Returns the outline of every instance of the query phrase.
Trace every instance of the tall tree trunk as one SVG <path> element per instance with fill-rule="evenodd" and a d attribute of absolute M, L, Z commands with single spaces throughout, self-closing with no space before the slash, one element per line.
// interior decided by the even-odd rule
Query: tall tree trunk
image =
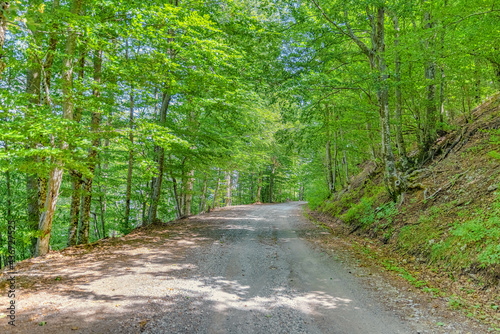
<path fill-rule="evenodd" d="M 133 146 L 134 142 L 133 131 L 134 116 L 133 114 L 134 106 L 134 102 L 133 87 L 131 84 L 130 93 L 130 98 L 129 121 L 129 137 L 130 145 L 128 163 L 127 181 L 126 192 L 125 207 L 124 228 L 128 230 L 130 227 L 129 221 L 130 213 L 131 189 L 132 184 L 133 164 Z"/>
<path fill-rule="evenodd" d="M 256 202 L 260 203 L 261 201 L 261 195 L 263 179 L 263 171 L 260 171 L 259 176 L 257 182 L 257 187 Z"/>
<path fill-rule="evenodd" d="M 15 233 L 10 233 L 13 227 L 15 232 L 15 223 L 12 216 L 12 193 L 11 186 L 10 171 L 7 169 L 5 173 L 6 175 L 6 193 L 7 197 L 6 201 L 7 207 L 6 206 L 7 220 L 7 231 L 8 255 L 14 257 L 11 261 L 15 262 L 15 253 L 10 249 L 10 245 L 14 245 L 14 251 L 15 249 Z M 7 150 L 7 145 L 5 145 L 5 149 Z M 4 261 L 6 264 L 7 266 L 7 261 Z M 0 232 L 0 238 L 2 237 Z M 1 243 L 1 238 L 0 241 Z M 1 263 L 0 266 L 1 268 Z"/>
<path fill-rule="evenodd" d="M 342 127 L 340 127 L 340 131 L 342 146 L 343 147 L 342 150 L 343 157 L 342 158 L 342 163 L 344 166 L 344 170 L 345 174 L 346 184 L 349 185 L 348 166 L 347 156 L 346 149 L 345 150 L 346 145 L 344 140 L 343 131 Z"/>
<path fill-rule="evenodd" d="M 103 169 L 108 169 L 102 167 L 100 163 L 99 165 L 99 173 L 101 177 L 101 181 L 99 184 L 99 197 L 100 217 L 100 221 L 102 229 L 103 237 L 104 238 L 108 237 L 107 236 L 105 227 L 105 223 L 106 201 L 106 187 L 105 189 L 106 182 L 106 178 L 103 174 Z M 97 225 L 97 220 L 96 223 Z"/>
<path fill-rule="evenodd" d="M 56 206 L 63 174 L 63 163 L 60 161 L 56 161 L 56 166 L 51 170 L 48 182 L 48 190 L 42 214 L 40 215 L 39 230 L 41 234 L 37 241 L 36 256 L 42 256 L 48 253 L 53 218 Z M 62 84 L 63 104 L 62 109 L 64 118 L 69 120 L 73 119 L 72 85 L 73 73 L 72 65 L 74 56 L 74 51 L 76 43 L 76 33 L 71 27 L 68 31 L 68 36 L 66 44 L 65 57 L 63 61 L 61 80 Z M 71 12 L 75 17 L 80 13 L 81 4 L 81 0 L 73 0 Z M 67 149 L 68 144 L 63 142 L 61 146 L 63 150 Z"/>
<path fill-rule="evenodd" d="M 27 206 L 27 218 L 30 231 L 34 231 L 38 230 L 38 227 L 40 215 L 38 199 L 39 190 L 38 187 L 38 178 L 37 174 L 28 174 L 26 182 Z M 27 71 L 27 84 L 26 91 L 29 96 L 29 102 L 28 113 L 31 108 L 35 108 L 40 105 L 41 69 L 35 57 L 31 55 L 29 62 L 30 66 Z M 30 251 L 33 256 L 35 253 L 37 238 L 33 237 L 31 241 Z M 40 159 L 35 155 L 32 159 L 35 163 Z"/>
<path fill-rule="evenodd" d="M 77 237 L 79 221 L 80 217 L 81 199 L 81 189 L 83 181 L 82 173 L 76 170 L 70 170 L 70 174 L 72 179 L 72 194 L 71 198 L 70 219 L 70 224 L 68 230 L 68 237 L 67 246 L 73 246 L 77 244 Z M 83 81 L 85 64 L 85 49 L 83 46 L 79 62 L 79 74 L 78 76 L 80 81 Z M 82 108 L 77 106 L 75 109 L 74 122 L 80 123 L 83 113 Z"/>
<path fill-rule="evenodd" d="M 444 104 L 445 99 L 444 95 L 445 79 L 444 67 L 445 66 L 441 65 L 440 70 L 441 74 L 440 79 L 440 96 L 439 100 L 440 100 L 439 104 L 440 112 L 440 122 L 443 123 L 444 123 L 444 117 L 445 113 Z"/>
<path fill-rule="evenodd" d="M 332 195 L 335 191 L 335 185 L 332 167 L 331 145 L 329 138 L 326 143 L 326 160 L 327 178 L 329 193 L 329 195 Z"/>
<path fill-rule="evenodd" d="M 155 146 L 158 160 L 158 168 L 157 173 L 158 173 L 153 186 L 153 191 L 149 211 L 147 224 L 153 223 L 157 218 L 158 205 L 160 199 L 162 182 L 163 178 L 164 168 L 165 152 L 163 147 Z M 160 125 L 164 126 L 166 121 L 166 116 L 169 105 L 170 105 L 171 97 L 168 93 L 164 93 L 161 107 L 160 108 Z"/>
<path fill-rule="evenodd" d="M 231 206 L 232 204 L 232 179 L 231 172 L 226 172 L 226 207 Z"/>
<path fill-rule="evenodd" d="M 100 217 L 101 224 L 103 231 L 103 237 L 106 237 L 105 224 L 105 219 L 107 208 L 107 178 L 109 166 L 107 160 L 103 159 L 103 163 L 99 165 L 99 169 L 101 178 L 99 185 L 99 189 Z M 108 128 L 112 126 L 111 125 L 112 112 L 107 117 L 106 125 Z M 104 139 L 104 148 L 106 149 L 110 144 L 109 138 Z"/>
<path fill-rule="evenodd" d="M 427 152 L 434 142 L 436 138 L 436 129 L 437 117 L 435 95 L 435 77 L 436 67 L 434 56 L 433 44 L 430 40 L 426 42 L 427 53 L 430 54 L 431 59 L 428 60 L 425 69 L 425 77 L 428 82 L 427 87 L 427 93 L 426 110 L 424 126 L 424 145 L 422 149 L 422 157 L 427 154 Z M 433 25 L 430 12 L 425 12 L 424 15 L 425 29 L 432 29 Z"/>
<path fill-rule="evenodd" d="M 200 214 L 206 211 L 207 194 L 208 188 L 208 177 L 205 175 L 204 179 L 203 184 L 202 192 L 200 196 L 200 200 L 198 213 Z"/>
<path fill-rule="evenodd" d="M 474 67 L 475 87 L 475 96 L 474 100 L 477 105 L 479 105 L 481 101 L 481 85 L 480 66 L 480 61 L 478 57 L 476 57 L 474 61 Z"/>
<path fill-rule="evenodd" d="M 250 176 L 251 180 L 250 191 L 250 203 L 253 203 L 254 201 L 254 174 L 256 173 L 252 172 Z"/>
<path fill-rule="evenodd" d="M 385 32 L 384 28 L 385 8 L 380 6 L 377 10 L 377 16 L 375 40 L 375 44 L 377 47 L 377 51 L 376 55 L 379 74 L 380 86 L 377 93 L 381 126 L 382 148 L 385 166 L 385 182 L 389 192 L 394 199 L 399 196 L 401 190 L 400 186 L 400 182 L 395 163 L 394 152 L 393 154 L 390 133 L 390 115 L 388 95 L 388 85 L 387 80 L 388 78 L 385 57 Z"/>
<path fill-rule="evenodd" d="M 70 220 L 70 224 L 68 230 L 68 236 L 67 245 L 68 247 L 73 246 L 77 244 L 77 238 L 78 226 L 80 217 L 81 197 L 81 189 L 83 182 L 82 174 L 74 171 L 69 171 L 72 179 L 72 194 L 71 199 Z"/>
<path fill-rule="evenodd" d="M 218 192 L 220 185 L 220 170 L 221 169 L 217 168 L 217 178 L 216 187 L 214 192 L 214 196 L 212 205 L 212 209 L 216 209 L 215 208 L 217 202 L 217 198 Z"/>
<path fill-rule="evenodd" d="M 27 177 L 26 183 L 27 205 L 27 217 L 30 231 L 34 231 L 38 230 L 38 226 L 39 218 L 40 213 L 38 203 L 38 177 L 30 173 Z M 34 256 L 36 247 L 37 240 L 36 236 L 31 238 L 30 251 Z"/>
<path fill-rule="evenodd" d="M 173 184 L 173 191 L 175 203 L 176 214 L 176 218 L 178 219 L 182 217 L 182 211 L 181 204 L 179 198 L 177 183 L 177 180 L 171 175 L 172 180 Z"/>
<path fill-rule="evenodd" d="M 238 201 L 237 205 L 243 204 L 242 203 L 242 189 L 240 180 L 240 176 L 241 176 L 239 171 L 237 171 L 236 174 L 236 178 L 233 182 L 235 185 L 236 183 L 238 194 Z"/>
<path fill-rule="evenodd" d="M 332 165 L 331 147 L 330 132 L 330 111 L 327 106 L 325 109 L 325 116 L 326 138 L 326 149 L 325 147 L 326 155 L 326 160 L 327 178 L 329 193 L 329 195 L 332 195 L 335 191 L 335 180 L 333 176 Z"/>
<path fill-rule="evenodd" d="M 91 120 L 91 131 L 93 135 L 92 146 L 90 149 L 88 157 L 88 168 L 91 175 L 85 178 L 84 184 L 83 199 L 82 212 L 80 228 L 78 235 L 78 244 L 85 244 L 89 243 L 89 236 L 90 214 L 92 198 L 92 186 L 97 162 L 98 148 L 100 143 L 100 139 L 98 133 L 102 117 L 101 110 L 92 111 Z M 97 50 L 94 54 L 94 80 L 97 86 L 93 91 L 93 95 L 98 99 L 100 98 L 101 94 L 100 90 L 98 86 L 101 84 L 102 74 L 102 50 Z"/>
<path fill-rule="evenodd" d="M 52 72 L 52 66 L 54 61 L 56 49 L 57 45 L 59 41 L 59 25 L 57 20 L 53 23 L 49 37 L 48 47 L 45 59 L 42 66 L 41 100 L 44 105 L 50 106 L 51 104 L 50 93 L 51 80 Z M 55 17 L 57 11 L 59 7 L 59 0 L 53 0 L 52 13 Z"/>
<path fill-rule="evenodd" d="M 140 191 L 142 199 L 141 219 L 141 224 L 145 224 L 146 220 L 147 201 L 147 197 L 146 192 L 141 189 Z M 149 184 L 149 182 L 146 182 L 145 189 L 147 189 Z"/>
<path fill-rule="evenodd" d="M 273 157 L 273 161 L 272 168 L 270 176 L 269 189 L 269 203 L 273 203 L 273 197 L 274 177 L 276 166 L 276 162 L 275 157 Z"/>
<path fill-rule="evenodd" d="M 344 187 L 344 181 L 342 177 L 342 174 L 340 170 L 340 164 L 337 159 L 337 153 L 335 156 L 335 164 L 336 170 L 335 172 L 338 177 L 339 183 L 342 186 L 340 187 Z"/>
<path fill-rule="evenodd" d="M 334 152 L 333 161 L 332 176 L 334 187 L 334 191 L 335 189 L 335 184 L 338 173 L 337 172 L 337 158 L 338 152 L 337 135 L 337 131 L 335 131 L 334 134 Z M 339 177 L 340 179 L 340 174 Z"/>
<path fill-rule="evenodd" d="M 375 146 L 375 141 L 373 137 L 372 129 L 372 125 L 370 121 L 367 121 L 365 124 L 366 132 L 367 130 L 368 135 L 370 150 L 371 157 L 373 161 L 377 161 L 377 159 L 379 156 L 377 152 L 377 150 Z"/>
<path fill-rule="evenodd" d="M 347 10 L 345 13 L 346 20 L 345 25 L 348 30 L 343 32 L 348 35 L 358 46 L 367 57 L 371 68 L 377 70 L 379 85 L 377 92 L 381 130 L 382 147 L 383 161 L 385 166 L 384 179 L 388 191 L 393 199 L 399 196 L 402 188 L 400 184 L 401 181 L 396 168 L 394 155 L 392 151 L 392 146 L 390 138 L 390 116 L 388 94 L 388 79 L 385 56 L 385 8 L 382 4 L 376 10 L 376 17 L 370 16 L 372 49 L 367 47 L 355 34 L 348 21 Z M 334 24 L 336 28 L 342 30 L 339 26 Z"/>
<path fill-rule="evenodd" d="M 396 105 L 395 109 L 396 127 L 396 141 L 398 149 L 398 153 L 401 160 L 401 166 L 403 171 L 406 171 L 409 167 L 405 144 L 402 129 L 402 104 L 401 81 L 401 61 L 399 52 L 398 48 L 399 44 L 399 20 L 397 15 L 393 16 L 394 29 L 396 33 L 394 42 L 395 50 L 395 68 L 396 84 L 395 89 Z"/>
<path fill-rule="evenodd" d="M 187 175 L 185 191 L 185 199 L 186 197 L 185 204 L 185 208 L 184 215 L 186 216 L 190 216 L 191 214 L 191 208 L 193 193 L 194 177 L 193 179 L 194 174 L 194 170 L 191 170 Z"/>

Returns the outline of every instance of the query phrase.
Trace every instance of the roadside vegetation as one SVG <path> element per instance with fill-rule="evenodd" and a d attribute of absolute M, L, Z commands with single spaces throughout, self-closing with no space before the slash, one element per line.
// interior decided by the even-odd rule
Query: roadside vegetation
<path fill-rule="evenodd" d="M 446 147 L 439 148 L 433 159 L 411 174 L 412 186 L 408 187 L 401 202 L 394 202 L 384 190 L 381 166 L 367 162 L 363 167 L 363 172 L 353 178 L 351 184 L 336 195 L 316 206 L 310 205 L 314 211 L 312 215 L 337 234 L 357 240 L 360 252 L 376 261 L 388 270 L 396 273 L 414 286 L 436 297 L 447 298 L 450 309 L 461 309 L 469 316 L 483 320 L 490 324 L 492 329 L 500 330 L 500 318 L 499 314 L 500 296 L 499 284 L 500 275 L 500 165 L 496 153 L 499 147 L 497 133 L 499 110 L 498 97 L 494 97 L 474 111 L 478 121 L 470 126 L 474 129 L 459 149 L 448 152 Z M 460 136 L 462 129 L 449 133 L 450 138 Z"/>

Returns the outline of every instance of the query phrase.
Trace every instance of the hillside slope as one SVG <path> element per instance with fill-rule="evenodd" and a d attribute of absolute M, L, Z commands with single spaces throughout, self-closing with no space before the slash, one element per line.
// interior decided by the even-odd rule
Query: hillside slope
<path fill-rule="evenodd" d="M 497 152 L 500 146 L 500 94 L 472 111 L 473 122 L 464 120 L 457 126 L 457 130 L 448 133 L 437 140 L 432 148 L 431 159 L 417 169 L 409 171 L 405 176 L 408 186 L 400 203 L 393 203 L 385 190 L 383 183 L 382 167 L 366 162 L 361 173 L 351 179 L 350 186 L 317 207 L 311 215 L 325 224 L 338 235 L 347 236 L 360 240 L 376 240 L 377 248 L 383 256 L 377 257 L 385 267 L 398 273 L 417 287 L 436 295 L 448 298 L 449 308 L 464 309 L 467 314 L 489 322 L 495 329 L 500 327 L 499 299 L 500 261 L 500 191 L 498 187 L 500 180 L 500 156 Z M 364 250 L 368 255 L 372 252 L 367 245 Z"/>

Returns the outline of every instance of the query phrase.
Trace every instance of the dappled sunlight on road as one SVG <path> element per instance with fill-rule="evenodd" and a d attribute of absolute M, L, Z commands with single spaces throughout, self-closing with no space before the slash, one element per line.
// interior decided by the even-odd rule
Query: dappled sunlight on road
<path fill-rule="evenodd" d="M 34 261 L 19 273 L 21 283 L 26 289 L 30 286 L 35 288 L 32 295 L 24 294 L 20 296 L 20 319 L 26 324 L 17 331 L 57 334 L 67 333 L 70 328 L 82 329 L 79 333 L 105 332 L 110 333 L 243 333 L 247 327 L 249 333 L 272 333 L 269 324 L 274 328 L 283 328 L 283 333 L 328 333 L 333 321 L 339 333 L 347 333 L 351 325 L 362 329 L 351 333 L 367 333 L 366 303 L 345 286 L 350 278 L 337 275 L 328 262 L 320 257 L 300 237 L 304 232 L 298 220 L 293 204 L 240 207 L 235 210 L 224 210 L 196 218 L 190 217 L 185 225 L 177 224 L 151 231 L 140 232 L 120 240 L 111 240 L 87 249 L 81 247 Z M 378 329 L 372 333 L 387 333 L 381 331 L 383 320 L 376 320 Z M 36 326 L 43 321 L 46 325 Z"/>

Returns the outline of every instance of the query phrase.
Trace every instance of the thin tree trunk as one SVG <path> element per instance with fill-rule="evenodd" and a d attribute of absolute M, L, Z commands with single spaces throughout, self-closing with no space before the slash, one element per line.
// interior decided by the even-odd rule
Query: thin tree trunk
<path fill-rule="evenodd" d="M 130 99 L 129 122 L 129 137 L 130 145 L 128 163 L 127 181 L 126 192 L 125 207 L 124 228 L 128 230 L 130 226 L 129 222 L 130 212 L 131 190 L 132 183 L 133 165 L 133 142 L 134 144 L 133 129 L 134 117 L 133 113 L 134 107 L 134 102 L 133 87 L 131 84 L 130 93 Z"/>
<path fill-rule="evenodd" d="M 335 191 L 335 186 L 333 173 L 332 168 L 331 144 L 331 143 L 329 139 L 328 139 L 326 143 L 326 160 L 327 178 L 329 193 L 331 196 Z"/>
<path fill-rule="evenodd" d="M 270 176 L 269 189 L 269 203 L 273 203 L 273 195 L 274 179 L 274 175 L 276 167 L 276 164 L 275 157 L 273 157 L 273 163 L 271 172 Z"/>
<path fill-rule="evenodd" d="M 401 160 L 402 171 L 406 171 L 409 167 L 406 151 L 406 148 L 402 131 L 402 104 L 401 81 L 401 62 L 400 55 L 398 50 L 399 40 L 399 21 L 397 15 L 394 15 L 393 18 L 394 27 L 396 34 L 394 42 L 395 50 L 395 67 L 396 85 L 395 89 L 396 103 L 395 113 L 396 119 L 396 141 L 398 149 L 398 153 Z"/>
<path fill-rule="evenodd" d="M 444 113 L 445 115 L 444 102 L 445 98 L 444 97 L 444 91 L 445 79 L 444 68 L 442 64 L 440 70 L 441 74 L 440 79 L 441 77 L 440 88 L 440 107 L 439 105 L 440 111 L 440 122 L 443 123 L 444 123 Z"/>
<path fill-rule="evenodd" d="M 474 67 L 475 87 L 475 96 L 474 100 L 477 105 L 479 105 L 481 101 L 481 80 L 479 66 L 480 68 L 480 62 L 478 58 L 476 56 L 474 63 Z"/>
<path fill-rule="evenodd" d="M 200 197 L 199 212 L 200 213 L 204 213 L 206 210 L 207 195 L 208 187 L 208 177 L 206 176 L 204 177 L 202 193 Z"/>
<path fill-rule="evenodd" d="M 342 188 L 344 187 L 344 182 L 342 177 L 342 173 L 340 171 L 340 164 L 337 159 L 337 155 L 336 154 L 335 165 L 336 171 L 335 171 L 338 177 L 339 182 Z"/>
<path fill-rule="evenodd" d="M 217 180 L 216 187 L 214 193 L 214 197 L 212 205 L 212 209 L 215 209 L 215 206 L 217 202 L 217 196 L 220 185 L 220 171 L 218 167 L 217 169 Z"/>
<path fill-rule="evenodd" d="M 325 149 L 326 153 L 326 164 L 327 180 L 329 192 L 329 195 L 332 195 L 335 191 L 335 180 L 333 176 L 332 167 L 331 145 L 330 134 L 330 112 L 327 105 L 325 109 L 325 117 L 326 139 L 326 145 Z"/>
<path fill-rule="evenodd" d="M 103 159 L 102 165 L 99 165 L 99 169 L 101 177 L 101 180 L 99 184 L 99 191 L 100 195 L 99 199 L 100 207 L 100 219 L 104 237 L 106 237 L 105 224 L 105 219 L 107 208 L 107 172 L 109 168 L 108 161 Z M 110 113 L 107 118 L 106 125 L 108 128 L 111 127 L 111 123 L 112 113 Z M 106 149 L 110 144 L 109 138 L 104 139 L 104 148 Z"/>
<path fill-rule="evenodd" d="M 226 207 L 231 206 L 232 204 L 232 179 L 231 172 L 226 172 Z"/>
<path fill-rule="evenodd" d="M 106 203 L 105 192 L 106 191 L 104 187 L 106 183 L 106 179 L 103 175 L 103 169 L 99 163 L 99 169 L 102 181 L 99 184 L 99 189 L 100 197 L 99 195 L 100 216 L 100 220 L 103 234 L 103 238 L 107 237 L 106 236 L 105 221 Z"/>
<path fill-rule="evenodd" d="M 236 176 L 236 180 L 232 183 L 235 183 L 237 185 L 238 197 L 238 201 L 237 205 L 241 205 L 242 203 L 242 189 L 240 179 L 240 172 L 237 171 Z"/>
<path fill-rule="evenodd" d="M 194 177 L 194 170 L 191 170 L 187 175 L 186 185 L 185 190 L 185 199 L 186 197 L 185 204 L 185 208 L 184 215 L 186 216 L 190 216 L 191 214 L 191 207 L 193 195 L 193 190 L 194 180 L 193 175 Z"/>
<path fill-rule="evenodd" d="M 426 112 L 424 126 L 424 145 L 422 149 L 422 154 L 426 154 L 428 150 L 433 144 L 436 137 L 436 127 L 437 115 L 435 101 L 435 71 L 436 65 L 434 59 L 431 58 L 427 63 L 425 69 L 425 77 L 428 82 L 427 87 L 427 91 Z M 433 28 L 433 24 L 431 21 L 431 16 L 430 12 L 425 12 L 424 15 L 425 29 L 429 29 Z M 426 44 L 427 52 L 433 57 L 434 50 L 432 50 L 433 44 L 429 40 Z"/>
<path fill-rule="evenodd" d="M 95 212 L 91 212 L 92 216 L 93 214 L 94 222 L 94 232 L 97 238 L 100 239 L 100 233 L 98 227 L 97 216 Z"/>
<path fill-rule="evenodd" d="M 250 203 L 253 203 L 254 201 L 254 174 L 256 173 L 252 172 L 250 176 L 251 180 L 250 193 Z"/>
<path fill-rule="evenodd" d="M 337 157 L 338 153 L 337 136 L 337 131 L 335 131 L 334 134 L 334 154 L 333 159 L 332 178 L 334 186 L 333 187 L 335 192 L 335 184 L 337 176 Z"/>
<path fill-rule="evenodd" d="M 343 156 L 342 159 L 342 163 L 344 166 L 344 170 L 345 174 L 346 184 L 349 185 L 348 168 L 348 163 L 347 159 L 346 148 L 345 150 L 346 145 L 344 141 L 343 131 L 342 127 L 340 127 L 340 131 L 342 146 L 342 152 Z"/>
<path fill-rule="evenodd" d="M 146 221 L 147 199 L 147 195 L 146 197 L 145 191 L 141 190 L 141 195 L 143 199 L 142 203 L 142 207 L 141 214 L 142 214 L 141 221 L 143 225 Z M 149 182 L 146 182 L 146 184 L 145 188 L 147 189 L 149 184 Z"/>
<path fill-rule="evenodd" d="M 100 110 L 92 111 L 91 122 L 91 131 L 94 137 L 92 140 L 92 146 L 90 149 L 88 157 L 88 168 L 91 176 L 85 178 L 84 185 L 82 213 L 80 228 L 78 235 L 78 244 L 85 244 L 89 243 L 89 236 L 90 214 L 92 198 L 92 189 L 94 174 L 97 162 L 97 149 L 100 143 L 100 139 L 97 132 L 98 132 L 100 126 L 102 115 Z M 97 50 L 94 55 L 94 80 L 97 85 L 101 84 L 102 66 L 102 50 Z M 94 89 L 93 94 L 98 100 L 101 94 L 98 87 Z"/>
<path fill-rule="evenodd" d="M 11 225 L 15 229 L 14 221 L 12 215 L 12 193 L 11 186 L 10 171 L 8 170 L 5 172 L 6 176 L 6 183 L 7 197 L 6 201 L 7 207 L 7 228 L 8 234 L 7 232 L 8 251 L 9 255 L 14 257 L 13 261 L 15 261 L 15 254 L 10 249 L 10 245 L 15 245 L 15 240 L 14 233 L 10 233 Z M 5 145 L 5 149 L 7 150 L 7 145 Z M 7 262 L 5 260 L 6 264 L 7 266 Z M 0 233 L 0 239 L 1 235 Z M 0 240 L 1 244 L 1 239 Z M 1 268 L 1 263 L 0 266 Z"/>
<path fill-rule="evenodd" d="M 32 174 L 28 174 L 26 182 L 27 206 L 27 217 L 30 231 L 34 231 L 38 230 L 38 226 L 39 218 L 40 213 L 38 203 L 38 177 Z M 36 236 L 31 238 L 30 251 L 34 256 L 36 247 L 37 240 Z"/>
<path fill-rule="evenodd" d="M 175 204 L 176 212 L 176 218 L 178 219 L 182 217 L 182 213 L 181 204 L 179 200 L 179 197 L 177 189 L 178 189 L 176 179 L 175 179 L 172 174 L 171 176 L 173 184 L 173 188 Z"/>
<path fill-rule="evenodd" d="M 155 146 L 156 150 L 158 159 L 158 173 L 153 186 L 153 191 L 149 211 L 147 224 L 151 224 L 157 219 L 158 205 L 160 200 L 162 180 L 163 180 L 164 166 L 165 155 L 164 148 L 159 146 Z M 160 110 L 160 125 L 165 125 L 167 111 L 170 104 L 171 98 L 170 94 L 164 93 L 162 104 Z"/>
<path fill-rule="evenodd" d="M 72 179 L 72 194 L 71 198 L 70 219 L 70 224 L 68 230 L 68 237 L 67 246 L 73 246 L 77 244 L 77 237 L 79 221 L 80 217 L 81 199 L 81 189 L 83 181 L 82 173 L 76 170 L 70 170 L 70 174 Z M 85 48 L 81 51 L 79 74 L 78 76 L 81 82 L 84 76 L 85 56 Z M 83 111 L 81 107 L 76 107 L 75 109 L 74 122 L 80 123 L 82 117 Z"/>
<path fill-rule="evenodd" d="M 260 171 L 257 183 L 257 187 L 256 202 L 260 203 L 261 201 L 261 195 L 263 179 L 263 171 Z"/>
<path fill-rule="evenodd" d="M 376 161 L 378 157 L 378 155 L 376 151 L 375 144 L 374 146 L 375 141 L 373 137 L 372 130 L 371 122 L 367 121 L 365 124 L 366 132 L 367 130 L 368 135 L 370 150 L 371 157 L 373 161 Z"/>
<path fill-rule="evenodd" d="M 79 220 L 80 216 L 81 198 L 81 189 L 83 182 L 82 174 L 74 171 L 69 171 L 72 178 L 72 194 L 71 199 L 70 220 L 70 224 L 68 230 L 68 236 L 67 245 L 68 247 L 76 245 L 77 241 L 77 236 Z"/>

